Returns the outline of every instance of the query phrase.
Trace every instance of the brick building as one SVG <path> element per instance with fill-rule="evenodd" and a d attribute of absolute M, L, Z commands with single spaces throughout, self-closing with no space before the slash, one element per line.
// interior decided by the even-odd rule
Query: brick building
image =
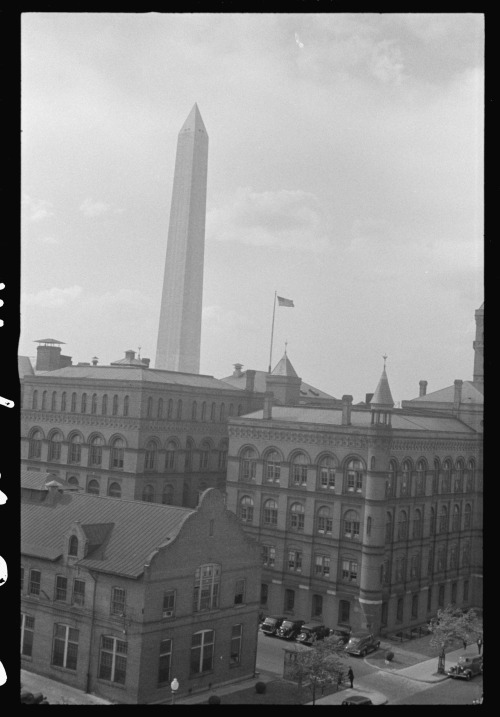
<path fill-rule="evenodd" d="M 253 676 L 255 668 L 260 571 L 258 548 L 243 531 L 235 516 L 225 509 L 222 495 L 212 488 L 204 493 L 196 510 L 86 494 L 49 477 L 24 471 L 22 498 L 21 600 L 21 659 L 25 668 L 120 703 L 170 702 L 172 678 L 178 679 L 181 695 Z"/>

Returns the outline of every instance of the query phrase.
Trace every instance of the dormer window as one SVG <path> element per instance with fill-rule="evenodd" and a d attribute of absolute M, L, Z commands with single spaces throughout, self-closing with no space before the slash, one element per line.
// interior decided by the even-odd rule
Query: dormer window
<path fill-rule="evenodd" d="M 68 555 L 74 557 L 78 556 L 78 538 L 74 535 L 72 535 L 69 540 L 68 551 Z"/>

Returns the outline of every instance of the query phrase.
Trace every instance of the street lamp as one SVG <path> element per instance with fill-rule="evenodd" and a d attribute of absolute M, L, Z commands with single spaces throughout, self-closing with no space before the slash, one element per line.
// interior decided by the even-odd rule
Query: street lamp
<path fill-rule="evenodd" d="M 175 697 L 176 693 L 179 688 L 179 683 L 177 679 L 175 678 L 174 677 L 170 685 L 172 694 L 172 699 L 171 703 L 175 705 Z"/>

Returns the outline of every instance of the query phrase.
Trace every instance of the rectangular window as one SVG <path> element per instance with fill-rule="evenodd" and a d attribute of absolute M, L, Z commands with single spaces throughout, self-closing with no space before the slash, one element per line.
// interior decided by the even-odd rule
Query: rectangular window
<path fill-rule="evenodd" d="M 195 573 L 195 582 L 193 598 L 193 611 L 195 612 L 217 608 L 219 595 L 221 570 L 220 565 L 212 564 L 208 564 L 198 568 Z"/>
<path fill-rule="evenodd" d="M 245 580 L 241 579 L 236 581 L 234 600 L 234 605 L 242 604 L 244 603 L 245 593 Z"/>
<path fill-rule="evenodd" d="M 335 473 L 334 469 L 326 467 L 322 467 L 320 477 L 321 488 L 335 490 Z"/>
<path fill-rule="evenodd" d="M 430 587 L 428 588 L 427 601 L 427 612 L 431 612 L 432 610 L 432 588 Z"/>
<path fill-rule="evenodd" d="M 98 675 L 99 678 L 120 684 L 125 684 L 126 677 L 127 655 L 127 642 L 111 636 L 101 636 L 100 661 Z"/>
<path fill-rule="evenodd" d="M 126 592 L 123 588 L 112 587 L 111 602 L 111 615 L 123 615 L 125 612 L 125 606 Z"/>
<path fill-rule="evenodd" d="M 276 547 L 268 545 L 264 545 L 262 548 L 263 565 L 267 567 L 274 567 L 276 558 Z"/>
<path fill-rule="evenodd" d="M 242 625 L 238 624 L 233 626 L 231 635 L 230 652 L 230 665 L 239 665 L 241 661 L 242 632 Z"/>
<path fill-rule="evenodd" d="M 454 604 L 457 602 L 457 583 L 455 582 L 453 582 L 451 586 L 451 603 Z"/>
<path fill-rule="evenodd" d="M 52 665 L 63 667 L 67 669 L 76 670 L 77 666 L 79 631 L 67 625 L 59 624 L 54 624 L 54 634 L 52 658 Z"/>
<path fill-rule="evenodd" d="M 165 639 L 160 641 L 159 655 L 158 684 L 169 683 L 170 681 L 171 658 L 172 654 L 172 639 Z"/>
<path fill-rule="evenodd" d="M 54 599 L 57 601 L 66 601 L 67 595 L 67 578 L 62 576 L 56 576 L 55 591 L 55 595 Z"/>
<path fill-rule="evenodd" d="M 295 595 L 295 591 L 290 589 L 286 589 L 285 591 L 284 610 L 287 614 L 293 612 L 294 608 Z"/>
<path fill-rule="evenodd" d="M 164 592 L 163 600 L 162 617 L 165 618 L 169 618 L 173 616 L 175 612 L 175 599 L 176 595 L 175 590 L 172 590 Z"/>
<path fill-rule="evenodd" d="M 421 555 L 417 554 L 412 556 L 411 561 L 411 568 L 410 572 L 412 578 L 418 578 L 419 576 L 420 556 Z"/>
<path fill-rule="evenodd" d="M 399 598 L 397 602 L 396 621 L 398 622 L 402 622 L 403 620 L 403 612 L 404 602 L 403 598 Z"/>
<path fill-rule="evenodd" d="M 29 594 L 38 596 L 40 594 L 41 578 L 41 572 L 33 569 L 30 572 L 29 586 L 28 589 Z"/>
<path fill-rule="evenodd" d="M 358 576 L 358 566 L 357 562 L 352 561 L 348 560 L 342 560 L 342 580 L 350 582 L 357 582 Z"/>
<path fill-rule="evenodd" d="M 438 605 L 439 609 L 444 607 L 445 593 L 445 588 L 444 584 L 439 586 L 438 599 Z"/>
<path fill-rule="evenodd" d="M 412 596 L 411 618 L 417 618 L 418 616 L 418 595 L 416 594 Z"/>
<path fill-rule="evenodd" d="M 73 597 L 72 601 L 74 605 L 84 606 L 85 602 L 85 582 L 75 578 L 73 586 Z"/>
<path fill-rule="evenodd" d="M 288 553 L 288 570 L 296 572 L 302 572 L 302 554 L 300 551 L 290 550 Z"/>
<path fill-rule="evenodd" d="M 190 666 L 192 675 L 205 673 L 213 670 L 214 640 L 214 630 L 206 630 L 195 633 L 192 637 L 191 654 Z"/>
<path fill-rule="evenodd" d="M 348 538 L 359 539 L 360 531 L 360 521 L 346 520 L 344 522 L 344 536 Z"/>
<path fill-rule="evenodd" d="M 338 621 L 340 625 L 350 625 L 350 602 L 345 600 L 339 600 L 339 619 Z"/>
<path fill-rule="evenodd" d="M 330 573 L 330 557 L 326 555 L 315 555 L 315 577 L 329 577 Z"/>
<path fill-rule="evenodd" d="M 261 585 L 260 601 L 260 605 L 265 606 L 267 605 L 268 599 L 268 585 L 263 583 Z"/>
<path fill-rule="evenodd" d="M 469 581 L 465 580 L 463 584 L 463 600 L 464 602 L 468 602 L 469 598 Z"/>
<path fill-rule="evenodd" d="M 312 599 L 312 617 L 318 617 L 322 615 L 323 607 L 323 596 L 321 595 L 313 594 Z"/>
<path fill-rule="evenodd" d="M 381 608 L 381 626 L 385 627 L 386 625 L 387 627 L 388 619 L 388 602 L 383 602 Z"/>
<path fill-rule="evenodd" d="M 33 643 L 34 639 L 35 617 L 22 613 L 21 616 L 21 654 L 28 657 L 32 656 Z"/>

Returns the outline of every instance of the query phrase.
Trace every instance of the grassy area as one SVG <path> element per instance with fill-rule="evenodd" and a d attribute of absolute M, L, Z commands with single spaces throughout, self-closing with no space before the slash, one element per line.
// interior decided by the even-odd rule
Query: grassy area
<path fill-rule="evenodd" d="M 310 688 L 304 687 L 300 689 L 292 683 L 281 680 L 275 680 L 267 683 L 265 693 L 261 694 L 256 693 L 254 686 L 243 690 L 224 695 L 220 695 L 222 705 L 229 704 L 276 705 L 281 704 L 289 705 L 298 704 L 305 704 L 312 701 L 312 692 Z M 337 692 L 335 686 L 332 686 L 323 690 L 323 694 L 320 689 L 316 695 L 316 699 Z"/>

